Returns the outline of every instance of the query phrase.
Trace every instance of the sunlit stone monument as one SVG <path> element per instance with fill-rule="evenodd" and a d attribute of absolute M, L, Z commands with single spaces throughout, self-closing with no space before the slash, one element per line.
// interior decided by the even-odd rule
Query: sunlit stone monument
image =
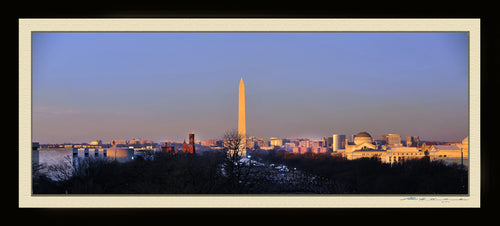
<path fill-rule="evenodd" d="M 238 135 L 239 135 L 241 139 L 239 151 L 238 151 L 242 156 L 246 156 L 246 134 L 245 103 L 245 88 L 243 80 L 243 78 L 241 78 L 239 86 L 239 97 L 238 118 Z"/>

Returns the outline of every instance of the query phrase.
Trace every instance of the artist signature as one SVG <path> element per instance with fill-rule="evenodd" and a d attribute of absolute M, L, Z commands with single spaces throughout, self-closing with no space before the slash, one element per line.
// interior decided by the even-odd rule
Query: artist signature
<path fill-rule="evenodd" d="M 437 201 L 443 203 L 448 203 L 452 201 L 466 201 L 470 199 L 466 198 L 439 198 L 431 197 L 433 198 L 419 197 L 408 197 L 400 199 L 400 201 L 410 200 L 413 201 Z"/>

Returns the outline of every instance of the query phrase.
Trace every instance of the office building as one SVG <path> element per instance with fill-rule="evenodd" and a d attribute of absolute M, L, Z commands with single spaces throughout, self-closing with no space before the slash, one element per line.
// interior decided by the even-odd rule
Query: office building
<path fill-rule="evenodd" d="M 401 140 L 401 136 L 397 134 L 385 134 L 387 135 L 382 135 L 382 140 L 386 142 L 384 143 L 387 144 L 389 146 L 402 146 Z"/>
<path fill-rule="evenodd" d="M 409 147 L 414 147 L 419 146 L 420 140 L 418 136 L 407 136 L 406 139 L 406 146 Z"/>
<path fill-rule="evenodd" d="M 271 147 L 272 146 L 277 146 L 279 147 L 283 146 L 283 140 L 281 139 L 279 139 L 275 137 L 271 137 L 270 140 Z"/>
<path fill-rule="evenodd" d="M 340 149 L 345 149 L 346 141 L 346 135 L 333 134 L 332 139 L 332 148 L 333 152 L 337 152 Z"/>

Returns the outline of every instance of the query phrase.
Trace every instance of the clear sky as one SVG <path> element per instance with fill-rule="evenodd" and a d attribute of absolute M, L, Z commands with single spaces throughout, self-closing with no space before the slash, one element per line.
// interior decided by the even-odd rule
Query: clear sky
<path fill-rule="evenodd" d="M 459 141 L 468 135 L 468 33 L 32 33 L 33 75 L 32 109 L 33 115 L 33 141 L 42 143 L 89 142 L 93 140 L 129 139 L 138 138 L 161 142 L 165 140 L 181 141 L 188 138 L 188 134 L 194 127 L 197 139 L 220 138 L 226 130 L 237 129 L 238 87 L 241 76 L 245 81 L 247 134 L 260 137 L 297 138 L 304 137 L 316 139 L 336 133 L 350 135 L 366 130 L 376 139 L 380 139 L 382 134 L 397 133 L 404 137 L 410 135 L 420 136 L 421 140 Z"/>

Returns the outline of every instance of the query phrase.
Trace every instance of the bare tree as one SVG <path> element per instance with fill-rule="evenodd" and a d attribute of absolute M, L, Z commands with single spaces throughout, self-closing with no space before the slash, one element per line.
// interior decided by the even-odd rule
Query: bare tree
<path fill-rule="evenodd" d="M 223 173 L 228 179 L 228 188 L 230 189 L 229 193 L 248 193 L 250 189 L 259 182 L 257 173 L 251 158 L 247 158 L 248 153 L 251 155 L 255 150 L 254 143 L 248 142 L 246 138 L 233 129 L 226 131 L 223 137 L 223 150 L 226 156 L 223 166 Z"/>
<path fill-rule="evenodd" d="M 73 166 L 72 168 L 73 161 L 71 156 L 66 156 L 57 164 L 48 166 L 48 169 L 50 173 L 50 176 L 57 181 L 65 181 L 71 178 L 72 176 L 73 170 Z"/>
<path fill-rule="evenodd" d="M 228 160 L 234 163 L 238 163 L 242 158 L 247 145 L 244 144 L 244 137 L 237 132 L 235 129 L 226 131 L 223 137 L 223 149 L 227 156 L 226 156 Z"/>
<path fill-rule="evenodd" d="M 32 162 L 32 193 L 36 193 L 38 190 L 40 182 L 42 176 L 45 176 L 40 172 L 46 168 L 46 165 L 44 164 L 40 164 L 36 162 Z"/>
<path fill-rule="evenodd" d="M 238 134 L 237 130 L 227 130 L 223 136 L 223 151 L 226 157 L 222 167 L 223 175 L 225 175 L 228 180 L 227 186 L 228 192 L 233 193 L 241 193 L 242 187 L 242 168 L 243 166 L 241 161 L 243 148 L 242 150 L 243 141 L 244 137 Z"/>
<path fill-rule="evenodd" d="M 44 164 L 40 164 L 36 162 L 32 162 L 32 178 L 35 178 L 40 176 L 41 175 L 41 171 L 45 169 L 46 167 L 46 165 Z"/>

